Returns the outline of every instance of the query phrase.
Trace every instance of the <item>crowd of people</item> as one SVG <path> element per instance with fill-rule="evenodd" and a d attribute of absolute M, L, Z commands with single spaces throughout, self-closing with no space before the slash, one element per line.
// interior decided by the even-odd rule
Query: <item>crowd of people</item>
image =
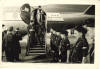
<path fill-rule="evenodd" d="M 30 13 L 32 13 L 30 16 L 30 18 L 28 18 L 28 21 L 27 18 L 27 13 L 29 13 L 30 12 L 30 7 L 28 4 L 24 4 L 26 5 L 21 8 L 22 13 L 21 13 L 23 21 L 28 23 L 27 31 L 28 35 L 28 41 L 26 49 L 26 56 L 30 47 L 34 47 L 34 43 L 39 42 L 41 47 L 43 46 L 43 42 L 45 42 L 45 38 L 46 26 L 45 27 L 46 19 L 46 14 L 41 7 L 42 6 L 37 6 L 39 7 L 35 9 Z M 19 61 L 19 54 L 21 51 L 21 49 L 19 41 L 19 40 L 23 39 L 22 38 L 21 34 L 18 27 L 15 31 L 12 25 L 11 28 L 10 26 L 7 30 L 3 30 L 2 35 L 2 39 L 3 43 L 2 44 L 2 48 L 3 52 L 5 52 L 6 57 L 7 61 L 13 61 L 11 62 L 15 61 Z M 4 25 L 3 24 L 2 28 L 6 27 Z M 27 11 L 26 9 L 27 7 Z M 28 16 L 30 15 L 28 14 Z"/>
<path fill-rule="evenodd" d="M 19 29 L 20 28 L 16 28 L 16 30 L 14 30 L 12 26 L 7 29 L 4 29 L 2 32 L 2 55 L 5 53 L 6 60 L 10 62 L 19 61 L 21 61 L 19 59 L 19 55 L 21 52 L 21 47 L 19 41 L 20 40 L 22 39 Z M 6 26 L 3 25 L 2 27 L 4 28 Z M 2 58 L 3 60 L 3 57 Z"/>
<path fill-rule="evenodd" d="M 50 51 L 52 54 L 53 58 L 53 62 L 59 62 L 74 63 L 86 63 L 86 59 L 87 55 L 89 55 L 90 54 L 90 57 L 89 58 L 91 59 L 89 59 L 91 63 L 95 62 L 94 61 L 94 55 L 92 55 L 91 57 L 91 53 L 89 53 L 89 44 L 88 43 L 87 38 L 86 40 L 87 29 L 83 28 L 84 27 L 81 27 L 77 28 L 77 30 L 78 32 L 79 30 L 80 36 L 75 44 L 72 46 L 71 42 L 69 40 L 68 36 L 68 32 L 67 31 L 63 31 L 60 33 L 55 31 L 51 29 L 51 33 L 50 44 L 51 50 Z M 91 51 L 90 52 L 91 52 L 94 53 L 93 51 L 94 49 L 94 44 L 91 45 L 93 46 L 90 50 L 93 50 Z"/>
<path fill-rule="evenodd" d="M 70 43 L 67 36 L 68 36 L 68 32 L 63 32 L 63 35 L 60 36 L 60 33 L 57 33 L 55 31 L 51 30 L 51 39 L 50 40 L 52 40 L 50 41 L 50 45 L 51 45 L 51 52 L 53 52 L 53 60 L 55 62 L 61 61 L 61 62 L 68 62 L 68 58 L 67 57 L 68 57 L 67 53 L 69 53 Z M 64 36 L 63 36 L 64 35 Z"/>

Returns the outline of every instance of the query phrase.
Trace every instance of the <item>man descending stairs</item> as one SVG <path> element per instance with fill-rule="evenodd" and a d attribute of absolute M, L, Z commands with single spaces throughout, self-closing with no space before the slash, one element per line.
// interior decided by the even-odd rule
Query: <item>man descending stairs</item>
<path fill-rule="evenodd" d="M 41 34 L 39 34 L 35 31 L 37 30 L 34 30 L 34 25 L 35 24 L 31 23 L 30 24 L 28 27 L 28 32 L 29 30 L 28 35 L 28 41 L 27 46 L 26 50 L 27 48 L 26 55 L 35 54 L 45 54 L 45 33 L 44 31 L 40 30 L 42 31 L 37 31 L 41 33 Z M 44 32 L 44 34 L 42 34 L 43 32 Z"/>
<path fill-rule="evenodd" d="M 46 53 L 45 50 L 45 40 L 46 26 L 46 14 L 44 10 L 43 10 L 41 6 L 37 6 L 39 7 L 35 9 L 35 7 L 33 11 L 32 7 L 28 4 L 24 4 L 21 8 L 21 17 L 23 21 L 27 24 L 28 24 L 28 39 L 27 48 L 26 55 L 33 54 L 45 54 Z"/>

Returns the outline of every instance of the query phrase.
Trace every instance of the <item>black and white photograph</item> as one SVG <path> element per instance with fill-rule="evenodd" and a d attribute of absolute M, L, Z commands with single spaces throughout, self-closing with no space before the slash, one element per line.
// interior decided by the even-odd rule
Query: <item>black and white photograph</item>
<path fill-rule="evenodd" d="M 2 53 L 1 57 L 2 62 L 19 63 L 47 63 L 74 64 L 93 64 L 95 63 L 94 59 L 95 61 L 95 5 L 93 4 L 58 4 L 34 5 L 34 3 L 24 3 L 19 5 L 15 4 L 18 6 L 4 6 L 2 12 L 3 17 L 2 20 Z"/>

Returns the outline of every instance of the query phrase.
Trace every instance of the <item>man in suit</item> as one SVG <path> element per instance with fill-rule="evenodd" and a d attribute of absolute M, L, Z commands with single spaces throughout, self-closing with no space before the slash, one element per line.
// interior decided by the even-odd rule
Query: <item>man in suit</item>
<path fill-rule="evenodd" d="M 37 6 L 39 7 L 35 9 L 34 12 L 34 17 L 35 25 L 41 24 L 44 20 L 45 22 L 46 17 L 45 19 L 46 14 L 41 7 L 42 6 Z"/>
<path fill-rule="evenodd" d="M 37 37 L 37 38 L 41 45 L 43 43 L 41 41 L 44 39 L 42 38 L 45 34 L 44 35 L 46 27 L 45 27 L 46 13 L 42 10 L 41 6 L 38 6 L 38 8 L 34 10 L 34 15 L 33 16 L 34 18 L 35 30 Z"/>

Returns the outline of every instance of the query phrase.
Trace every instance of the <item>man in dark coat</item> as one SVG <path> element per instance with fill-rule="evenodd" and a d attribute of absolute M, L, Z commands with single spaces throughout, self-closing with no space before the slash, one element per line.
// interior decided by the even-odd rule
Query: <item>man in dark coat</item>
<path fill-rule="evenodd" d="M 87 32 L 87 30 L 81 27 L 81 29 L 79 30 L 82 35 L 81 36 L 77 41 L 73 50 L 72 57 L 72 62 L 76 63 L 80 63 L 84 62 L 83 59 L 84 61 L 84 56 L 85 58 L 88 54 L 88 52 L 89 46 L 85 36 Z"/>
<path fill-rule="evenodd" d="M 45 21 L 46 19 L 45 15 L 46 17 L 46 13 L 42 10 L 41 6 L 38 6 L 38 8 L 34 10 L 34 15 L 33 15 L 35 23 L 35 25 L 37 25 L 41 22 Z"/>
<path fill-rule="evenodd" d="M 3 54 L 5 47 L 3 42 L 4 38 L 4 37 L 7 33 L 7 28 L 6 30 L 5 25 L 2 25 L 2 54 Z"/>
<path fill-rule="evenodd" d="M 2 28 L 2 61 L 4 56 L 5 57 L 4 55 L 5 51 L 5 46 L 4 41 L 4 37 L 7 33 L 7 29 L 3 23 Z"/>
<path fill-rule="evenodd" d="M 5 48 L 5 53 L 7 61 L 13 62 L 14 60 L 14 44 L 15 46 L 14 41 L 15 41 L 14 38 L 14 34 L 13 27 L 10 27 L 7 32 L 7 33 L 4 37 L 3 41 Z"/>
<path fill-rule="evenodd" d="M 54 46 L 53 48 L 54 52 L 54 58 L 56 62 L 59 62 L 59 43 L 57 42 L 59 42 L 57 34 L 56 35 L 55 33 L 53 42 Z"/>
<path fill-rule="evenodd" d="M 14 39 L 15 39 L 14 42 L 15 40 L 14 45 L 15 43 L 14 50 L 14 59 L 15 61 L 19 61 L 19 55 L 21 52 L 21 48 L 19 40 L 23 39 L 22 38 L 21 34 L 19 30 L 19 28 L 17 28 L 15 32 Z"/>
<path fill-rule="evenodd" d="M 46 29 L 45 25 L 46 21 L 45 22 L 46 18 L 46 16 L 45 18 L 46 14 L 42 9 L 40 5 L 38 8 L 34 10 L 34 15 L 33 16 L 34 18 L 35 30 L 38 40 L 40 43 L 41 44 L 45 34 L 44 34 Z"/>
<path fill-rule="evenodd" d="M 61 50 L 60 48 L 61 52 L 61 56 L 60 54 L 61 58 L 61 62 L 69 62 L 69 55 L 70 47 L 70 43 L 68 37 L 68 33 L 69 32 L 65 31 L 61 33 L 65 35 L 62 39 L 61 42 Z"/>
<path fill-rule="evenodd" d="M 59 58 L 59 52 L 56 42 L 57 44 L 57 34 L 56 36 L 55 31 L 51 31 L 51 39 L 50 37 L 51 41 L 50 39 L 51 50 L 53 54 L 53 62 L 58 62 Z"/>
<path fill-rule="evenodd" d="M 33 44 L 35 40 L 35 36 L 34 23 L 32 21 L 28 26 L 28 33 L 29 39 L 30 47 L 33 47 Z"/>

